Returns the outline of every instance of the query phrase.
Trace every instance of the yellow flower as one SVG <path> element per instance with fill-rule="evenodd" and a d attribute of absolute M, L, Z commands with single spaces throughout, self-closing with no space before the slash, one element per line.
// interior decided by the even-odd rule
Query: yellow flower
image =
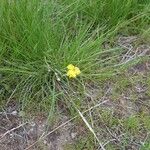
<path fill-rule="evenodd" d="M 75 67 L 75 71 L 76 75 L 79 75 L 81 72 L 79 68 L 77 67 Z"/>
<path fill-rule="evenodd" d="M 76 78 L 76 73 L 72 70 L 68 70 L 67 75 L 69 78 Z"/>
<path fill-rule="evenodd" d="M 71 64 L 70 63 L 67 67 L 68 70 L 73 70 L 74 68 L 75 67 Z"/>
<path fill-rule="evenodd" d="M 77 78 L 75 77 L 81 73 L 81 72 L 79 68 L 74 66 L 75 65 L 69 64 L 67 67 L 68 71 L 67 72 L 67 76 L 70 78 Z"/>

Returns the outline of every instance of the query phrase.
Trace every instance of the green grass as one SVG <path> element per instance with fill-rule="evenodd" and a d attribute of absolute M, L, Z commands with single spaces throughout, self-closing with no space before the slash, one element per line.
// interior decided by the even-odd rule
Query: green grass
<path fill-rule="evenodd" d="M 27 113 L 31 111 L 35 113 L 38 112 L 43 112 L 47 114 L 49 123 L 53 120 L 59 103 L 62 103 L 68 111 L 70 116 L 74 116 L 78 114 L 78 110 L 84 111 L 88 109 L 84 100 L 86 84 L 92 83 L 98 83 L 102 87 L 109 81 L 114 84 L 113 92 L 110 99 L 114 100 L 119 99 L 121 94 L 129 88 L 127 87 L 133 87 L 137 80 L 132 78 L 128 81 L 128 77 L 124 76 L 128 68 L 138 63 L 147 61 L 150 57 L 138 57 L 126 63 L 120 65 L 120 59 L 124 54 L 125 50 L 117 46 L 116 39 L 118 35 L 123 35 L 127 36 L 134 35 L 140 36 L 144 43 L 149 43 L 150 35 L 150 0 L 61 0 L 49 0 L 45 1 L 41 0 L 1 0 L 0 5 L 0 91 L 0 105 L 2 109 L 12 100 L 19 102 L 21 106 L 19 110 Z M 131 130 L 137 133 L 140 125 L 140 121 L 141 117 L 136 117 L 132 116 L 123 120 L 120 118 L 116 118 L 108 111 L 103 111 L 101 117 L 106 124 L 111 124 L 110 128 L 114 126 L 120 126 L 120 121 L 122 127 L 125 126 L 125 130 Z M 73 64 L 79 67 L 81 71 L 81 75 L 76 79 L 68 79 L 66 75 L 66 65 Z M 146 115 L 143 119 L 144 126 L 149 132 L 149 119 Z M 108 149 L 113 149 L 115 145 L 108 144 Z M 109 48 L 104 48 L 104 43 L 108 43 Z M 103 90 L 98 94 L 102 95 L 107 91 Z M 135 93 L 131 97 L 138 98 Z M 82 145 L 86 139 L 78 145 Z M 96 105 L 97 101 L 92 104 Z M 99 110 L 95 112 L 99 114 Z M 116 76 L 118 77 L 116 81 Z M 147 83 L 147 81 L 142 82 Z"/>

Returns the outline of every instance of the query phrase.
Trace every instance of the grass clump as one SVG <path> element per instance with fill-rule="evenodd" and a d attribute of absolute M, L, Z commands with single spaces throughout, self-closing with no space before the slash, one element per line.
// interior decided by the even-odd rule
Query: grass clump
<path fill-rule="evenodd" d="M 0 105 L 2 109 L 6 105 L 12 100 L 20 102 L 20 111 L 36 111 L 45 112 L 48 116 L 49 123 L 55 115 L 55 111 L 60 103 L 66 108 L 71 116 L 80 115 L 81 119 L 87 122 L 87 126 L 97 132 L 94 126 L 91 127 L 88 122 L 93 123 L 91 118 L 82 116 L 79 112 L 89 109 L 89 103 L 95 105 L 100 97 L 93 98 L 90 94 L 90 102 L 86 100 L 86 85 L 94 83 L 99 83 L 103 86 L 108 82 L 114 83 L 114 87 L 105 87 L 103 93 L 105 98 L 119 100 L 126 89 L 132 87 L 132 91 L 136 85 L 136 80 L 132 81 L 132 76 L 125 75 L 130 67 L 140 62 L 148 62 L 149 56 L 138 55 L 137 51 L 130 57 L 137 55 L 137 57 L 122 62 L 125 55 L 131 54 L 129 48 L 127 51 L 124 47 L 120 47 L 116 40 L 118 36 L 138 35 L 143 39 L 145 44 L 149 41 L 150 7 L 150 0 L 144 0 L 70 0 L 49 0 L 45 1 L 41 0 L 10 0 L 12 1 L 1 0 L 0 5 L 0 90 Z M 108 127 L 118 128 L 125 126 L 125 130 L 138 132 L 140 124 L 138 117 L 130 116 L 123 123 L 119 116 L 114 116 L 114 111 L 103 111 L 100 117 L 100 112 L 98 109 L 98 115 Z M 67 78 L 67 67 L 70 63 L 77 67 L 79 72 L 73 75 L 71 71 L 68 75 L 70 77 L 74 77 L 74 79 Z M 76 149 L 80 149 L 87 141 L 87 148 L 94 149 L 93 142 L 85 138 Z M 143 119 L 144 126 L 149 130 L 149 118 Z M 106 144 L 109 150 L 115 146 L 110 143 Z M 109 88 L 113 93 L 106 92 Z M 135 99 L 140 98 L 135 94 Z M 105 132 L 102 128 L 102 132 Z"/>
<path fill-rule="evenodd" d="M 13 90 L 17 85 L 21 91 L 17 92 L 21 94 L 24 90 L 28 96 L 33 98 L 36 95 L 44 95 L 42 96 L 36 96 L 36 99 L 42 99 L 46 96 L 51 95 L 49 91 L 51 90 L 53 80 L 57 80 L 59 78 L 65 82 L 66 66 L 71 63 L 77 65 L 81 69 L 83 78 L 90 78 L 94 76 L 98 76 L 102 78 L 108 77 L 115 74 L 115 68 L 110 67 L 117 63 L 118 55 L 119 50 L 110 50 L 109 54 L 103 50 L 102 43 L 106 40 L 107 34 L 105 33 L 111 34 L 111 29 L 116 28 L 126 20 L 130 19 L 138 13 L 147 14 L 148 10 L 146 9 L 148 2 L 128 1 L 112 1 L 110 4 L 107 0 L 103 1 L 90 1 L 88 4 L 86 0 L 78 1 L 51 1 L 51 0 L 44 2 L 39 0 L 29 1 L 24 0 L 22 1 L 7 1 L 1 0 L 1 10 L 0 14 L 1 18 L 0 29 L 0 39 L 1 53 L 0 57 L 1 67 L 0 69 L 1 73 L 1 79 L 2 89 L 6 90 L 7 96 L 11 95 L 7 92 L 9 85 Z M 102 53 L 105 53 L 105 57 L 101 59 Z M 145 15 L 140 17 L 144 19 Z M 2 91 L 2 92 L 4 96 L 4 91 Z"/>

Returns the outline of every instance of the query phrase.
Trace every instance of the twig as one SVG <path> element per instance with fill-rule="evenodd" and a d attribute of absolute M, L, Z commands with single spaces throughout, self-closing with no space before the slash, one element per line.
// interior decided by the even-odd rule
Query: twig
<path fill-rule="evenodd" d="M 41 134 L 43 135 L 39 137 L 40 138 L 25 149 L 26 150 L 27 150 L 33 146 L 41 140 L 45 138 L 49 135 L 54 132 L 60 128 L 64 126 L 70 122 L 72 121 L 79 116 L 81 115 L 76 115 L 76 116 L 63 123 L 57 127 L 55 128 L 51 131 L 45 135 Z M 104 101 L 94 106 L 83 112 L 81 113 L 84 114 L 89 111 L 97 107 L 98 107 L 103 104 L 109 101 L 108 100 Z"/>
<path fill-rule="evenodd" d="M 3 138 L 8 134 L 17 129 L 25 125 L 26 124 L 27 124 L 27 122 L 22 124 L 20 124 L 20 125 L 16 127 L 11 129 L 12 130 L 9 130 L 3 134 L 0 138 L 1 141 L 2 139 Z"/>

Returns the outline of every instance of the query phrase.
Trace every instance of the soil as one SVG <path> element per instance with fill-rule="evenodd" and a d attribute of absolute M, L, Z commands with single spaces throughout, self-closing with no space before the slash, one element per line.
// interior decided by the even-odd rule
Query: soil
<path fill-rule="evenodd" d="M 70 122 L 69 122 L 58 129 L 58 130 L 51 132 L 56 126 L 56 125 L 52 125 L 54 127 L 48 126 L 47 120 L 45 116 L 41 114 L 38 114 L 38 116 L 31 120 L 26 120 L 26 121 L 21 117 L 19 115 L 18 110 L 14 110 L 16 104 L 12 101 L 8 105 L 12 105 L 5 109 L 5 111 L 0 114 L 0 150 L 24 150 L 39 139 L 40 136 L 48 133 L 50 132 L 52 133 L 48 135 L 29 149 L 32 150 L 46 149 L 47 150 L 63 150 L 63 146 L 67 143 L 72 143 L 75 138 L 76 138 L 78 133 L 75 130 L 75 125 Z M 57 124 L 61 124 L 65 123 L 69 119 L 67 116 L 63 115 Z M 13 107 L 14 107 L 14 108 L 10 108 Z"/>

